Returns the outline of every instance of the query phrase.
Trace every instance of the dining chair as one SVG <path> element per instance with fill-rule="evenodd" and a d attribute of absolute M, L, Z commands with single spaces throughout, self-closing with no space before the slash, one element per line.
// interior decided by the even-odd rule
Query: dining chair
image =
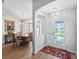
<path fill-rule="evenodd" d="M 28 32 L 29 38 L 29 40 L 32 41 L 33 37 L 32 36 L 32 32 L 30 32 L 29 34 Z"/>
<path fill-rule="evenodd" d="M 31 32 L 29 33 L 28 34 L 28 39 L 27 37 L 26 41 L 28 47 L 29 45 L 32 40 L 32 32 Z"/>
<path fill-rule="evenodd" d="M 16 39 L 16 34 L 12 33 L 13 42 L 13 46 L 16 45 L 17 47 L 18 43 L 17 38 Z"/>

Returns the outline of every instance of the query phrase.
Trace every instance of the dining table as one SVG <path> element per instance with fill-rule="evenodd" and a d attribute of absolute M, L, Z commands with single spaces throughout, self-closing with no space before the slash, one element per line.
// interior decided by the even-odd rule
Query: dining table
<path fill-rule="evenodd" d="M 26 45 L 27 41 L 28 43 L 29 37 L 30 36 L 17 36 L 17 39 L 21 41 L 19 41 L 19 46 L 21 46 L 21 47 L 25 45 Z"/>

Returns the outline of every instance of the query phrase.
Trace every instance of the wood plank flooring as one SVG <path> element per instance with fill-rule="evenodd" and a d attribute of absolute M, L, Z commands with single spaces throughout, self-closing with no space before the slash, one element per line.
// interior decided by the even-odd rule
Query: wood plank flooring
<path fill-rule="evenodd" d="M 31 48 L 26 46 L 22 48 L 18 47 L 13 47 L 13 45 L 11 44 L 7 44 L 2 46 L 4 47 L 1 49 L 3 49 L 2 53 L 4 53 L 2 55 L 3 59 L 60 59 L 60 58 L 47 54 L 40 51 L 34 55 L 32 55 L 32 53 Z M 73 59 L 77 59 L 75 54 L 71 54 L 72 58 Z"/>
<path fill-rule="evenodd" d="M 32 53 L 30 48 L 26 46 L 21 48 L 19 47 L 13 47 L 13 45 L 9 44 L 5 45 L 3 47 L 2 55 L 3 59 L 32 59 L 31 56 L 32 58 Z"/>

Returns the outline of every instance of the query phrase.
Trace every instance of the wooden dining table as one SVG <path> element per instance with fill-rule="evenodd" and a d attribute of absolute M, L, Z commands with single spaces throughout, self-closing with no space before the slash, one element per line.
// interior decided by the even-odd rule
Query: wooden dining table
<path fill-rule="evenodd" d="M 26 44 L 29 40 L 29 36 L 17 36 L 17 39 L 20 40 L 19 45 L 22 46 L 26 45 Z"/>

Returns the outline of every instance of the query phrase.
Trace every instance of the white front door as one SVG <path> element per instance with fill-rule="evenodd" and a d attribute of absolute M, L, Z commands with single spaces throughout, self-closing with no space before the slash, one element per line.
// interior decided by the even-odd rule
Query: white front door
<path fill-rule="evenodd" d="M 50 22 L 52 23 L 49 23 L 47 37 L 46 41 L 47 45 L 48 45 L 59 48 L 65 49 L 66 48 L 65 35 L 65 25 L 64 21 L 55 21 L 54 23 Z"/>
<path fill-rule="evenodd" d="M 54 35 L 55 39 L 54 37 L 55 42 L 54 42 L 56 47 L 61 48 L 65 48 L 65 41 L 64 34 L 64 30 L 65 26 L 64 21 L 57 21 L 56 23 L 55 21 L 55 25 L 54 29 L 55 27 L 54 31 Z"/>

